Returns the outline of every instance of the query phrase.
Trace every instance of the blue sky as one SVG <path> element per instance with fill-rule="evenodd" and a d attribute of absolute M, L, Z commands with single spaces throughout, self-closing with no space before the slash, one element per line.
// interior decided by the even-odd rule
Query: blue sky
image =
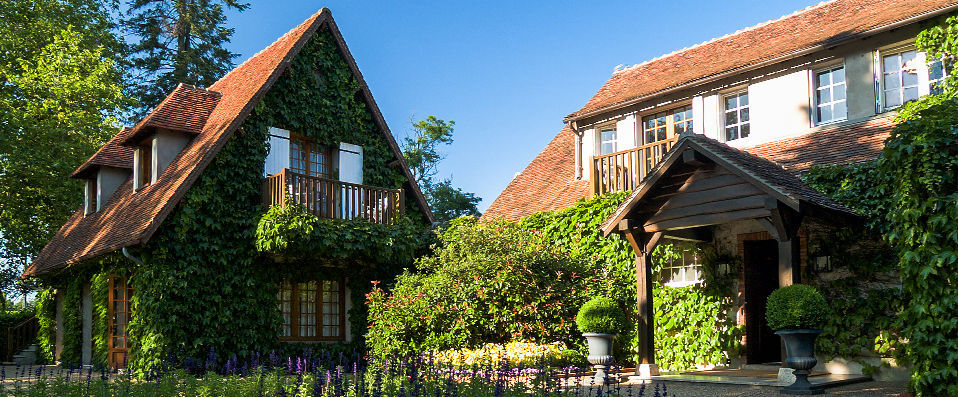
<path fill-rule="evenodd" d="M 229 25 L 236 30 L 229 48 L 238 55 L 238 64 L 323 7 L 330 8 L 339 27 L 393 133 L 400 138 L 408 132 L 410 117 L 423 118 L 431 114 L 456 121 L 455 142 L 445 150 L 448 157 L 440 164 L 440 177 L 453 177 L 454 184 L 483 198 L 479 210 L 484 210 L 516 175 L 530 162 L 563 126 L 562 118 L 585 104 L 618 66 L 634 64 L 814 5 L 815 0 L 740 1 L 598 1 L 594 2 L 546 1 L 465 2 L 459 1 L 407 2 L 267 0 L 251 0 L 251 7 L 242 13 L 230 13 Z"/>

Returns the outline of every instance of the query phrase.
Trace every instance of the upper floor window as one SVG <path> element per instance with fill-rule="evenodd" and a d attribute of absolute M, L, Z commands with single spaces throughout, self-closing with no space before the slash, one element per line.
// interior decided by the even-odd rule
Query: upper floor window
<path fill-rule="evenodd" d="M 643 117 L 642 129 L 643 143 L 645 145 L 661 141 L 692 131 L 693 115 L 691 106 L 684 106 L 675 109 Z"/>
<path fill-rule="evenodd" d="M 613 153 L 617 151 L 617 132 L 614 126 L 608 127 L 600 128 L 600 154 L 608 154 Z"/>
<path fill-rule="evenodd" d="M 908 48 L 894 50 L 877 52 L 876 63 L 880 58 L 880 78 L 878 82 L 880 86 L 881 100 L 881 110 L 890 110 L 898 107 L 921 96 L 940 92 L 940 85 L 947 73 L 941 59 L 927 61 L 926 54 Z"/>
<path fill-rule="evenodd" d="M 153 180 L 153 161 L 152 156 L 153 152 L 152 147 L 153 146 L 152 139 L 147 139 L 146 141 L 135 148 L 134 156 L 135 160 L 134 179 L 134 188 L 137 190 L 151 184 Z"/>
<path fill-rule="evenodd" d="M 730 141 L 748 137 L 750 133 L 749 102 L 748 91 L 729 95 L 724 98 L 724 117 L 725 137 L 726 141 Z"/>
<path fill-rule="evenodd" d="M 330 157 L 329 150 L 326 146 L 317 144 L 312 140 L 307 138 L 296 136 L 292 136 L 289 143 L 290 170 L 294 172 L 317 177 L 329 178 L 330 172 Z"/>
<path fill-rule="evenodd" d="M 277 297 L 282 318 L 280 337 L 285 340 L 341 340 L 345 339 L 345 297 L 342 280 L 332 280 L 293 282 L 286 281 L 282 283 Z"/>
<path fill-rule="evenodd" d="M 818 123 L 826 123 L 844 120 L 847 118 L 846 90 L 844 65 L 838 66 L 815 72 L 815 93 L 814 97 L 815 107 L 815 121 Z"/>
<path fill-rule="evenodd" d="M 95 174 L 94 177 L 87 180 L 85 184 L 86 193 L 85 208 L 85 215 L 88 215 L 97 211 L 98 192 L 97 179 Z"/>

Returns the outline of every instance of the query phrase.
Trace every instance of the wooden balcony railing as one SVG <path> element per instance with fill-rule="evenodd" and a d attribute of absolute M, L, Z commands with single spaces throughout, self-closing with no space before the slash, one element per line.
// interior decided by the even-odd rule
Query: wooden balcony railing
<path fill-rule="evenodd" d="M 281 172 L 267 177 L 263 185 L 263 200 L 266 205 L 285 205 L 289 203 L 302 204 L 313 214 L 323 219 L 348 219 L 363 218 L 370 222 L 384 224 L 393 224 L 404 211 L 404 195 L 402 189 L 390 189 L 344 182 L 297 173 L 285 169 Z"/>
<path fill-rule="evenodd" d="M 678 138 L 672 138 L 663 141 L 659 141 L 634 148 L 603 155 L 593 156 L 591 160 L 590 177 L 593 194 L 597 195 L 609 192 L 632 190 L 638 185 L 672 147 Z"/>
<path fill-rule="evenodd" d="M 6 344 L 4 353 L 2 359 L 5 362 L 13 361 L 13 356 L 17 354 L 24 349 L 35 342 L 39 329 L 39 323 L 36 316 L 33 316 L 5 329 L 6 331 Z"/>

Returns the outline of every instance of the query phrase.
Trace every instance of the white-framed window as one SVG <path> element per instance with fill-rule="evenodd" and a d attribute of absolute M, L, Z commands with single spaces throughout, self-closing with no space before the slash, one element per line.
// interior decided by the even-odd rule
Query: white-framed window
<path fill-rule="evenodd" d="M 702 257 L 702 250 L 693 244 L 674 245 L 675 251 L 666 259 L 660 274 L 660 279 L 664 285 L 672 287 L 681 287 L 699 283 L 703 280 Z"/>
<path fill-rule="evenodd" d="M 611 126 L 599 127 L 600 155 L 609 154 L 617 151 L 617 132 L 614 125 L 609 125 Z"/>
<path fill-rule="evenodd" d="M 847 115 L 845 71 L 843 64 L 816 71 L 814 73 L 814 119 L 817 124 L 822 124 L 846 120 Z"/>
<path fill-rule="evenodd" d="M 724 118 L 725 140 L 730 141 L 748 137 L 750 133 L 749 100 L 747 91 L 743 91 L 724 96 Z"/>
<path fill-rule="evenodd" d="M 919 52 L 911 46 L 889 50 L 877 50 L 875 54 L 877 85 L 879 89 L 879 111 L 887 111 L 897 108 L 910 101 L 915 100 L 922 96 L 938 92 L 940 88 L 940 84 L 947 74 L 942 60 L 938 59 L 928 61 L 925 53 Z"/>

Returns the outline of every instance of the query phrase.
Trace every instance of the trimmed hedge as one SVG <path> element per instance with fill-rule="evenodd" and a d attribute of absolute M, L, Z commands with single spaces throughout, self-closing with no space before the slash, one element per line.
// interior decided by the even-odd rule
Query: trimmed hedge
<path fill-rule="evenodd" d="M 768 298 L 766 312 L 769 327 L 774 330 L 789 329 L 818 329 L 825 323 L 828 306 L 824 298 L 818 290 L 811 286 L 803 284 L 794 284 L 775 290 Z"/>
<path fill-rule="evenodd" d="M 626 328 L 626 319 L 624 313 L 616 302 L 607 297 L 600 296 L 591 299 L 581 307 L 576 317 L 576 322 L 578 330 L 583 333 L 594 333 L 617 334 Z"/>

